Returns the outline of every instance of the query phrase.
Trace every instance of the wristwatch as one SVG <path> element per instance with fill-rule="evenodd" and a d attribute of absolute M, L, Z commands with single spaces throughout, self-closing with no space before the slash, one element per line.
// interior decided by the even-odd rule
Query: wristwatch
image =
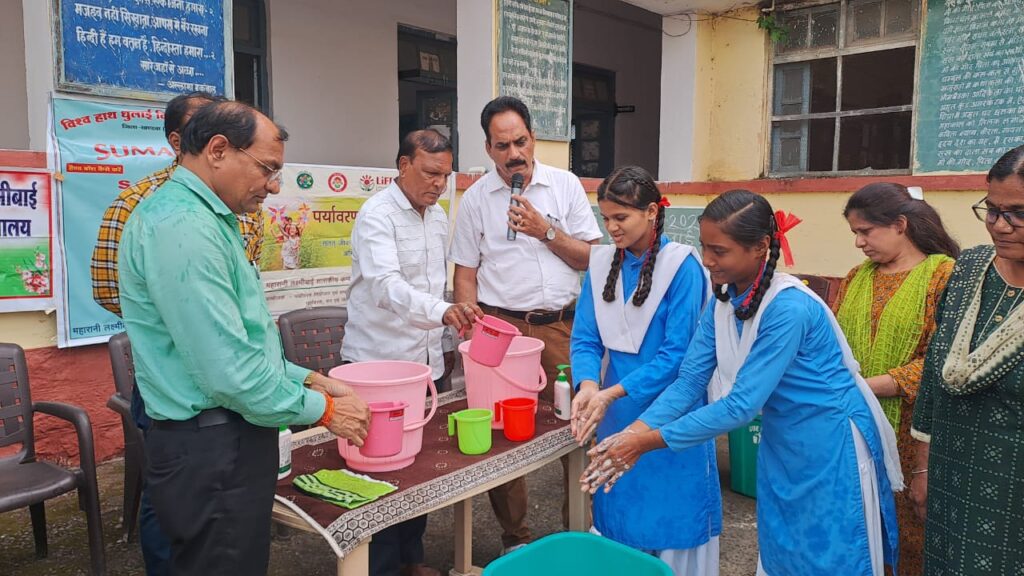
<path fill-rule="evenodd" d="M 556 235 L 556 230 L 553 226 L 549 226 L 543 238 L 541 238 L 541 241 L 546 243 L 555 239 Z"/>

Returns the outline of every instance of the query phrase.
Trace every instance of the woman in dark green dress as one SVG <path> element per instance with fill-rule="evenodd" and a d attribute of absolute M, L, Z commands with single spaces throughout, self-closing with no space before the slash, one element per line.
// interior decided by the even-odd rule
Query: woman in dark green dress
<path fill-rule="evenodd" d="M 987 178 L 989 194 L 972 208 L 985 224 L 994 244 L 965 250 L 958 260 L 937 311 L 938 328 L 928 350 L 922 383 L 915 409 L 912 432 L 918 442 L 917 462 L 912 471 L 911 496 L 925 520 L 924 575 L 929 576 L 1024 574 L 1024 305 L 1024 145 L 1007 152 L 991 169 Z"/>

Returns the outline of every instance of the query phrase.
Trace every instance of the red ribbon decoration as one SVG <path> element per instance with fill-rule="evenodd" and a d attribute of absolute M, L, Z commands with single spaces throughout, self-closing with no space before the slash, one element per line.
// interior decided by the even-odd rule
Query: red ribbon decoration
<path fill-rule="evenodd" d="M 662 196 L 658 203 L 659 206 L 665 208 L 666 208 L 672 205 L 666 196 Z"/>
<path fill-rule="evenodd" d="M 788 267 L 792 267 L 794 263 L 792 252 L 786 233 L 803 221 L 791 213 L 787 214 L 780 210 L 775 212 L 775 218 L 777 229 L 775 236 L 779 241 L 781 250 L 784 257 L 784 264 Z"/>

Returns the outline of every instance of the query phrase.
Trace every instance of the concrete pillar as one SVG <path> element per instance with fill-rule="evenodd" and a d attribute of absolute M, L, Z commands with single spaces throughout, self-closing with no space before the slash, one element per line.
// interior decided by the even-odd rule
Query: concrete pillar
<path fill-rule="evenodd" d="M 491 162 L 485 152 L 483 144 L 485 137 L 479 123 L 480 114 L 485 104 L 496 95 L 496 3 L 492 1 L 474 0 L 457 0 L 456 21 L 458 81 L 457 92 L 457 115 L 459 142 L 459 169 L 464 172 L 477 167 L 490 168 Z"/>
<path fill-rule="evenodd" d="M 42 151 L 47 149 L 47 126 L 50 103 L 49 96 L 55 87 L 54 74 L 53 39 L 55 32 L 51 26 L 51 3 L 37 0 L 22 0 L 24 28 L 27 106 L 29 137 L 29 149 Z"/>
<path fill-rule="evenodd" d="M 691 181 L 695 178 L 693 172 L 694 140 L 694 116 L 696 97 L 697 35 L 697 23 L 683 17 L 675 16 L 663 18 L 660 133 L 659 146 L 659 170 L 658 179 L 662 181 Z"/>

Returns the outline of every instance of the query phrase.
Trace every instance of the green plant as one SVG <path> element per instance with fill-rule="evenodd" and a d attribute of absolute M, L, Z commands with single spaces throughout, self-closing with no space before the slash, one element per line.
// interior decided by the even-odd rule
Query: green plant
<path fill-rule="evenodd" d="M 759 28 L 767 32 L 772 42 L 784 44 L 788 42 L 789 36 L 789 30 L 776 17 L 775 13 L 763 13 L 757 18 L 756 23 Z"/>

